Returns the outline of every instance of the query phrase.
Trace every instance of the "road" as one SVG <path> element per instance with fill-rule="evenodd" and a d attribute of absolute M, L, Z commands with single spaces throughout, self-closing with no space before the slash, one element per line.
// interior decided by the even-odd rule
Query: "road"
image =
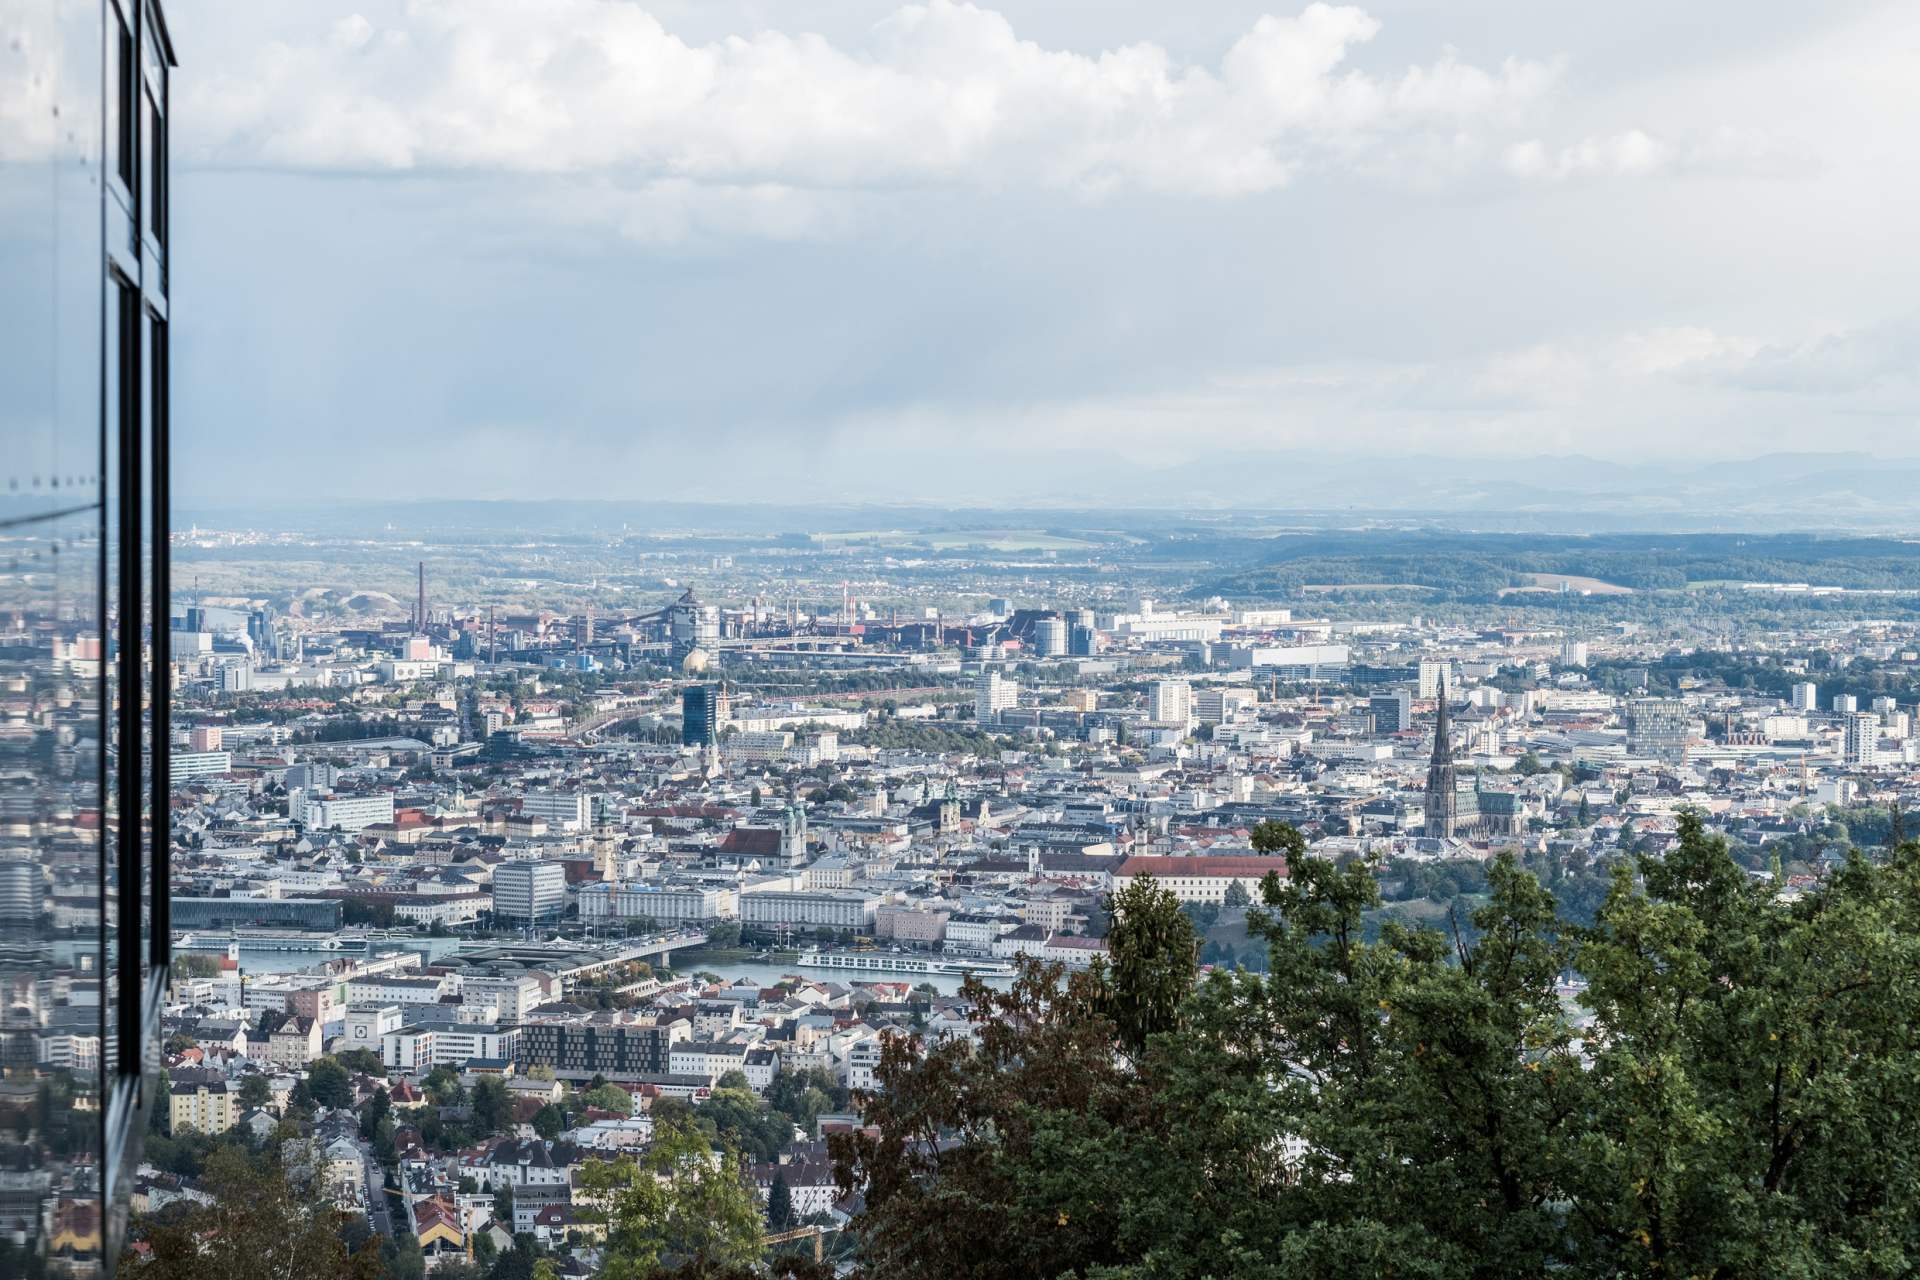
<path fill-rule="evenodd" d="M 385 1237 L 392 1238 L 395 1234 L 389 1199 L 384 1187 L 384 1168 L 378 1161 L 373 1159 L 370 1151 L 364 1151 L 367 1157 L 365 1162 L 368 1194 L 369 1224 L 374 1231 Z"/>

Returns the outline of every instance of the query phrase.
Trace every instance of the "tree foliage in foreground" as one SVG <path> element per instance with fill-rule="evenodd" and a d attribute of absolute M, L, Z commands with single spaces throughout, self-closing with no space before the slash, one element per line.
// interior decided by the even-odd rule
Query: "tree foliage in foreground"
<path fill-rule="evenodd" d="M 642 1153 L 612 1161 L 588 1161 L 579 1177 L 584 1201 L 593 1204 L 607 1226 L 606 1262 L 601 1273 L 608 1280 L 646 1280 L 664 1273 L 701 1280 L 732 1274 L 757 1264 L 762 1255 L 763 1215 L 757 1197 L 743 1179 L 736 1151 L 715 1149 L 697 1128 L 678 1120 L 658 1119 L 650 1146 Z"/>
<path fill-rule="evenodd" d="M 147 1246 L 143 1261 L 129 1248 L 119 1273 L 155 1280 L 372 1280 L 383 1274 L 377 1240 L 370 1239 L 350 1253 L 340 1234 L 346 1218 L 326 1200 L 298 1195 L 290 1189 L 278 1163 L 269 1156 L 253 1158 L 236 1148 L 222 1148 L 208 1158 L 202 1184 L 216 1202 L 135 1224 L 134 1234 Z"/>
<path fill-rule="evenodd" d="M 1439 1280 L 1538 1277 L 1892 1277 L 1912 1273 L 1920 1253 L 1920 943 L 1920 846 L 1906 844 L 1879 865 L 1855 855 L 1816 891 L 1789 902 L 1739 869 L 1723 843 L 1686 817 L 1675 849 L 1622 862 L 1590 928 L 1565 923 L 1536 879 L 1504 858 L 1490 865 L 1487 904 L 1449 933 L 1389 923 L 1371 943 L 1362 922 L 1379 901 L 1373 874 L 1290 852 L 1291 879 L 1268 881 L 1255 922 L 1270 949 L 1268 974 L 1212 972 L 1135 1053 L 1114 1013 L 1138 995 L 1114 990 L 1122 975 L 1191 973 L 1191 951 L 1116 938 L 1113 972 L 1073 974 L 1029 964 L 1007 993 L 968 989 L 983 1021 L 978 1045 L 889 1046 L 867 1117 L 881 1132 L 835 1137 L 837 1176 L 868 1194 L 859 1237 L 865 1275 L 895 1277 L 1278 1280 L 1386 1276 Z M 1590 981 L 1579 1001 L 1561 999 L 1559 981 L 1576 970 Z"/>

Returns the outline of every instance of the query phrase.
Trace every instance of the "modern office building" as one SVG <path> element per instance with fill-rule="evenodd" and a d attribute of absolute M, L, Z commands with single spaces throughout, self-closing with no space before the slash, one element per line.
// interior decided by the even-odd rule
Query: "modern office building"
<path fill-rule="evenodd" d="M 166 813 L 170 772 L 168 579 L 169 241 L 167 118 L 174 51 L 155 0 L 0 0 L 0 406 L 0 682 L 9 703 L 0 745 L 0 856 L 6 860 L 9 917 L 0 932 L 0 1053 L 7 1099 L 58 1098 L 55 1106 L 7 1105 L 0 1127 L 0 1236 L 20 1274 L 104 1275 L 120 1249 L 140 1146 L 157 1094 L 158 1017 L 170 951 L 165 830 L 155 840 L 150 814 Z"/>
<path fill-rule="evenodd" d="M 1370 695 L 1368 705 L 1372 715 L 1374 731 L 1378 733 L 1396 733 L 1408 730 L 1412 725 L 1412 690 L 1405 688 L 1400 688 Z"/>
<path fill-rule="evenodd" d="M 525 859 L 501 864 L 494 872 L 492 885 L 494 914 L 503 918 L 530 923 L 555 918 L 562 914 L 565 903 L 566 880 L 565 869 L 559 862 Z"/>
<path fill-rule="evenodd" d="M 720 690 L 715 685 L 691 685 L 682 692 L 682 743 L 689 746 L 708 747 L 716 744 L 720 725 Z"/>
<path fill-rule="evenodd" d="M 1684 702 L 1677 699 L 1643 698 L 1629 701 L 1626 719 L 1627 751 L 1630 756 L 1651 758 L 1675 765 L 1684 763 L 1687 755 L 1691 716 Z"/>

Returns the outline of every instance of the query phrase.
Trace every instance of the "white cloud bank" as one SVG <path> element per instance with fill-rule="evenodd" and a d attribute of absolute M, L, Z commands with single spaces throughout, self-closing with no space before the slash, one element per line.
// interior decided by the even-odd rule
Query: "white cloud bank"
<path fill-rule="evenodd" d="M 1381 25 L 1360 8 L 1314 3 L 1293 17 L 1260 17 L 1213 67 L 1176 64 L 1162 48 L 1143 42 L 1092 54 L 1041 47 L 1020 37 L 1000 13 L 948 0 L 905 6 L 876 25 L 860 48 L 838 47 L 821 36 L 764 31 L 705 44 L 687 44 L 639 6 L 602 0 L 397 0 L 315 26 L 296 41 L 275 40 L 186 83 L 194 158 L 205 162 L 353 171 L 479 171 L 538 174 L 618 173 L 633 180 L 826 188 L 1023 186 L 1094 193 L 1119 188 L 1219 197 L 1275 190 L 1303 169 L 1321 165 L 1378 173 L 1385 162 L 1430 168 L 1423 154 L 1457 155 L 1487 134 L 1491 161 L 1557 79 L 1557 61 L 1510 58 L 1494 68 L 1471 65 L 1447 51 L 1428 64 L 1380 73 L 1348 65 Z M 1522 172 L 1536 163 L 1509 151 L 1508 166 Z"/>

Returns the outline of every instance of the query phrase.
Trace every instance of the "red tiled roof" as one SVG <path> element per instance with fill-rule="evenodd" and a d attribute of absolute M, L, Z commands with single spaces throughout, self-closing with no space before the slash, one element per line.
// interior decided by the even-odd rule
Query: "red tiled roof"
<path fill-rule="evenodd" d="M 1207 876 L 1241 878 L 1259 878 L 1271 870 L 1285 878 L 1289 873 L 1284 857 L 1259 855 L 1200 855 L 1187 857 L 1152 855 L 1135 855 L 1127 858 L 1120 867 L 1118 874 L 1124 877 L 1151 875 L 1158 878 Z"/>

